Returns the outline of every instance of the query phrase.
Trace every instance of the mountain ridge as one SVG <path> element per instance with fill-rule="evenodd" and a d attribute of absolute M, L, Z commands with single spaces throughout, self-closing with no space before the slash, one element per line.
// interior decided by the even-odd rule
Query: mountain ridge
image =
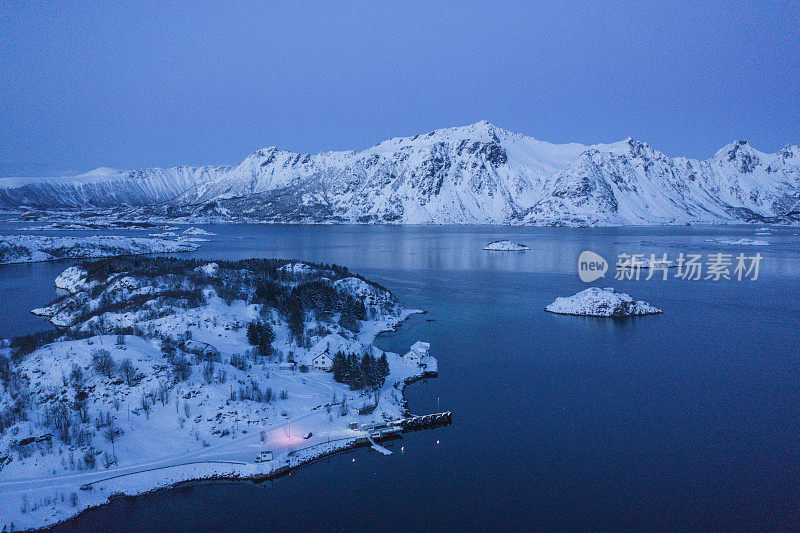
<path fill-rule="evenodd" d="M 180 167 L 126 171 L 108 169 L 71 178 L 43 179 L 0 178 L 0 207 L 66 208 L 135 207 L 156 212 L 165 205 L 174 215 L 276 222 L 603 225 L 680 224 L 695 222 L 796 222 L 795 206 L 800 202 L 800 147 L 790 144 L 772 155 L 757 150 L 744 140 L 734 140 L 706 160 L 667 156 L 644 142 L 630 138 L 610 144 L 548 143 L 482 121 L 471 125 L 434 130 L 429 133 L 388 139 L 366 149 L 302 154 L 270 147 L 254 151 L 235 166 Z"/>

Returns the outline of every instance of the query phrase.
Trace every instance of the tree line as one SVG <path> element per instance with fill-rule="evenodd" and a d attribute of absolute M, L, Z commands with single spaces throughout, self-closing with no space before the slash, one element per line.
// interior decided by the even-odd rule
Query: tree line
<path fill-rule="evenodd" d="M 366 351 L 362 356 L 354 353 L 346 354 L 340 351 L 334 355 L 333 360 L 332 372 L 335 381 L 348 384 L 354 390 L 365 388 L 370 389 L 376 389 L 382 386 L 390 372 L 387 358 L 385 352 L 377 359 L 370 351 Z"/>

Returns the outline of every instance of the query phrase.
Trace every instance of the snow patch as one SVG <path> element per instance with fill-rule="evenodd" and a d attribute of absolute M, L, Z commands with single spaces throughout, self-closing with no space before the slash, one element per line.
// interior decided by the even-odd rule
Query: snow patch
<path fill-rule="evenodd" d="M 495 241 L 488 244 L 483 248 L 484 250 L 495 251 L 522 251 L 527 250 L 530 248 L 523 244 L 518 244 L 508 240 L 498 240 L 500 241 Z"/>
<path fill-rule="evenodd" d="M 88 283 L 88 273 L 81 267 L 75 265 L 64 270 L 55 280 L 55 288 L 64 290 L 74 294 L 80 291 L 86 291 L 91 289 L 97 282 Z"/>
<path fill-rule="evenodd" d="M 201 272 L 210 277 L 219 277 L 219 263 L 213 262 L 196 268 L 197 271 Z"/>

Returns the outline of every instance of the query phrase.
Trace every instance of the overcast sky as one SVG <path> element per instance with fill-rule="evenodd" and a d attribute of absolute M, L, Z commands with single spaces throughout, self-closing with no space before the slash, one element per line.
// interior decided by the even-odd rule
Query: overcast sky
<path fill-rule="evenodd" d="M 633 136 L 672 156 L 708 157 L 733 139 L 748 139 L 757 149 L 772 152 L 800 138 L 800 2 L 692 2 L 689 8 L 678 2 L 558 2 L 426 2 L 426 7 L 398 1 L 343 8 L 337 2 L 293 5 L 289 2 L 157 2 L 118 2 L 116 7 L 99 8 L 92 4 L 0 3 L 0 175 L 47 175 L 84 171 L 100 166 L 131 168 L 185 164 L 236 163 L 259 147 L 272 146 L 302 152 L 365 148 L 387 138 L 487 120 L 501 127 L 552 142 L 609 142 Z"/>

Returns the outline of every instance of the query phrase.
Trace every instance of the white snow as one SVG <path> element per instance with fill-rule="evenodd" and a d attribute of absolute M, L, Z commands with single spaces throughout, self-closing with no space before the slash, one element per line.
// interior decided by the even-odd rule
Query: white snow
<path fill-rule="evenodd" d="M 206 275 L 210 277 L 218 277 L 219 273 L 219 267 L 218 263 L 212 262 L 197 268 L 197 270 L 201 271 Z"/>
<path fill-rule="evenodd" d="M 46 207 L 65 207 L 70 208 L 124 206 L 156 204 L 169 201 L 192 188 L 197 187 L 218 175 L 227 171 L 228 167 L 218 166 L 196 167 L 183 166 L 167 169 L 156 168 L 126 171 L 111 169 L 98 169 L 81 175 L 58 177 L 14 177 L 0 178 L 0 205 L 12 205 Z"/>
<path fill-rule="evenodd" d="M 93 258 L 109 256 L 157 253 L 170 253 L 196 250 L 199 246 L 193 243 L 155 238 L 143 238 L 119 236 L 52 237 L 48 236 L 18 235 L 14 236 L 0 236 L 0 264 L 5 263 L 36 262 L 68 258 Z"/>
<path fill-rule="evenodd" d="M 619 317 L 663 313 L 660 309 L 654 307 L 643 301 L 636 301 L 629 294 L 615 292 L 613 288 L 591 287 L 569 297 L 560 297 L 545 308 L 546 311 L 559 314 L 593 316 Z"/>
<path fill-rule="evenodd" d="M 767 241 L 758 239 L 744 238 L 735 239 L 721 238 L 716 238 L 714 239 L 708 239 L 707 242 L 714 242 L 720 244 L 742 246 L 767 246 L 771 244 Z"/>
<path fill-rule="evenodd" d="M 528 246 L 522 244 L 518 244 L 508 240 L 502 240 L 498 241 L 495 241 L 488 244 L 483 248 L 484 250 L 497 251 L 520 251 L 529 250 Z"/>
<path fill-rule="evenodd" d="M 305 275 L 311 272 L 311 268 L 307 264 L 300 262 L 296 262 L 294 263 L 289 263 L 279 268 L 278 271 L 288 274 L 294 274 Z"/>
<path fill-rule="evenodd" d="M 73 266 L 64 270 L 55 280 L 55 287 L 59 289 L 67 291 L 74 294 L 80 291 L 87 291 L 97 285 L 97 282 L 89 282 L 87 272 L 79 266 Z"/>
<path fill-rule="evenodd" d="M 355 335 L 334 323 L 310 323 L 308 329 L 322 328 L 330 333 L 311 337 L 312 349 L 303 348 L 290 338 L 288 326 L 274 311 L 264 312 L 259 305 L 220 299 L 209 286 L 199 307 L 170 307 L 159 298 L 158 291 L 167 289 L 161 278 L 147 278 L 126 273 L 114 274 L 99 288 L 80 267 L 69 267 L 57 279 L 57 285 L 71 293 L 69 297 L 37 311 L 59 325 L 106 331 L 134 325 L 153 337 L 126 335 L 121 345 L 116 335 L 98 334 L 79 340 L 58 340 L 27 355 L 17 368 L 24 377 L 31 416 L 0 434 L 0 525 L 19 529 L 44 527 L 66 519 L 87 508 L 105 503 L 112 494 L 139 494 L 183 481 L 216 477 L 239 478 L 267 475 L 286 466 L 296 466 L 315 457 L 351 446 L 367 432 L 349 429 L 350 423 L 379 424 L 404 416 L 403 386 L 411 380 L 438 369 L 435 358 L 427 355 L 424 367 L 407 367 L 398 354 L 386 353 L 391 374 L 377 393 L 350 390 L 348 386 L 334 381 L 330 373 L 316 371 L 300 372 L 292 366 L 282 369 L 281 361 L 291 357 L 303 363 L 322 351 L 372 352 L 376 357 L 384 353 L 371 343 L 380 332 L 393 329 L 414 311 L 404 309 L 375 286 L 356 278 L 341 279 L 336 288 L 362 298 L 375 313 Z M 52 406 L 74 404 L 76 389 L 69 380 L 76 365 L 83 375 L 83 390 L 88 391 L 86 424 L 73 425 L 73 431 L 88 431 L 87 442 L 66 444 L 54 430 L 43 425 Z M 204 378 L 201 363 L 193 363 L 189 379 L 175 382 L 158 337 L 177 339 L 191 333 L 186 349 L 212 349 L 220 355 L 210 382 Z M 275 360 L 253 359 L 244 325 L 257 318 L 269 320 L 275 332 Z M 107 350 L 116 365 L 129 358 L 138 376 L 131 384 L 119 373 L 106 378 L 92 364 L 92 354 L 98 349 Z M 135 295 L 152 295 L 152 299 L 133 311 L 112 311 L 87 319 L 80 313 L 97 308 L 101 300 L 129 302 Z M 270 402 L 231 396 L 254 387 L 263 392 L 271 390 L 274 396 Z M 211 262 L 197 269 L 210 277 L 220 276 L 219 264 Z M 113 444 L 105 437 L 107 417 L 120 432 Z M 357 415 L 357 408 L 377 402 L 377 408 L 368 415 Z M 273 452 L 273 460 L 255 463 L 255 458 L 265 450 Z M 233 357 L 242 357 L 248 366 L 244 369 L 230 365 Z M 21 447 L 11 446 L 31 437 L 43 439 Z M 0 390 L 0 408 L 6 407 L 11 399 Z M 86 456 L 94 458 L 94 467 L 86 463 Z"/>
<path fill-rule="evenodd" d="M 668 156 L 639 141 L 630 138 L 607 145 L 553 144 L 504 130 L 484 121 L 466 126 L 440 129 L 425 134 L 389 139 L 363 151 L 299 154 L 270 147 L 255 152 L 234 167 L 190 167 L 101 172 L 94 176 L 57 179 L 0 178 L 0 206 L 84 207 L 139 206 L 142 219 L 160 216 L 198 223 L 211 221 L 345 223 L 460 224 L 515 224 L 599 226 L 737 222 L 790 223 L 800 220 L 795 214 L 800 188 L 800 148 L 790 145 L 773 154 L 762 153 L 743 141 L 735 141 L 705 160 Z"/>
<path fill-rule="evenodd" d="M 215 236 L 216 234 L 197 227 L 191 227 L 184 230 L 182 234 L 186 235 L 201 236 Z"/>

